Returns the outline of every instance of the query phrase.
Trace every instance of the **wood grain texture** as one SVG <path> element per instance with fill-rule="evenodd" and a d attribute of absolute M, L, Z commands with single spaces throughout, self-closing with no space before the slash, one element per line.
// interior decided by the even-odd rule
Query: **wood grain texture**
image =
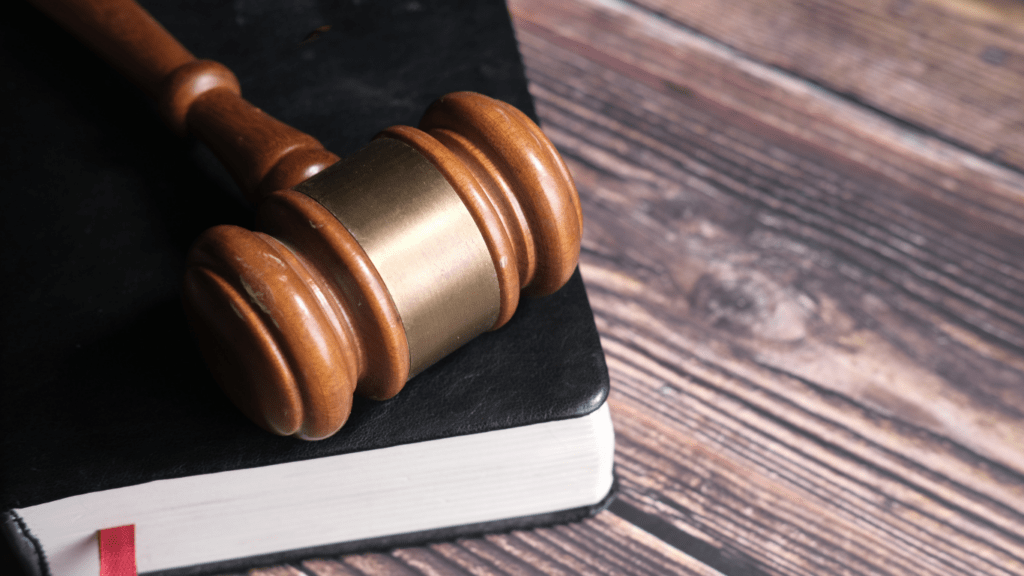
<path fill-rule="evenodd" d="M 947 144 L 933 134 L 916 130 L 785 72 L 766 66 L 716 41 L 692 33 L 647 11 L 619 1 L 583 5 L 573 2 L 545 8 L 523 7 L 517 25 L 521 31 L 542 35 L 566 51 L 582 55 L 621 75 L 623 82 L 643 84 L 681 98 L 696 94 L 715 94 L 715 103 L 750 120 L 738 128 L 751 133 L 771 129 L 781 131 L 814 148 L 916 189 L 938 201 L 944 212 L 984 212 L 988 219 L 1012 230 L 1024 216 L 1019 172 L 979 159 L 976 155 Z"/>
<path fill-rule="evenodd" d="M 514 14 L 535 25 L 520 37 L 545 126 L 568 158 L 581 190 L 587 224 L 582 262 L 612 371 L 623 503 L 680 531 L 698 534 L 723 554 L 725 572 L 802 573 L 1015 573 L 1021 571 L 1024 493 L 1021 424 L 1022 250 L 1020 217 L 1005 226 L 984 210 L 957 210 L 905 173 L 896 161 L 883 173 L 829 145 L 813 124 L 785 132 L 742 103 L 753 82 L 704 84 L 673 75 L 642 83 L 629 80 L 661 72 L 658 62 L 682 60 L 694 69 L 716 70 L 715 52 L 686 49 L 688 32 L 650 22 L 628 5 L 593 2 L 548 12 L 540 2 L 515 3 Z M 876 157 L 913 157 L 918 149 L 894 137 L 873 152 Z M 763 72 L 758 80 L 784 99 L 795 79 Z M 837 111 L 830 130 L 857 112 L 826 94 L 816 99 Z M 954 165 L 919 172 L 934 181 L 961 175 Z M 960 198 L 986 200 L 987 190 L 960 185 Z M 999 171 L 1009 190 L 1024 190 L 1019 174 Z M 628 62 L 615 47 L 629 43 L 638 59 Z M 621 40 L 594 32 L 610 21 Z M 948 158 L 960 153 L 937 142 L 932 145 Z M 586 39 L 564 32 L 586 26 Z M 641 58 L 642 52 L 679 57 Z"/>
<path fill-rule="evenodd" d="M 990 190 L 958 183 L 958 202 L 934 194 L 933 183 L 959 175 L 959 166 L 933 167 L 926 182 L 893 174 L 904 165 L 920 171 L 917 163 L 892 163 L 883 174 L 851 160 L 809 124 L 791 132 L 771 131 L 761 121 L 772 109 L 750 118 L 747 105 L 732 106 L 750 86 L 692 84 L 683 95 L 678 89 L 685 77 L 667 74 L 660 82 L 630 83 L 650 60 L 621 61 L 611 71 L 604 57 L 615 39 L 653 55 L 671 49 L 672 29 L 657 29 L 624 3 L 619 13 L 609 14 L 610 3 L 551 11 L 547 29 L 535 28 L 535 34 L 575 59 L 562 63 L 548 57 L 546 65 L 561 66 L 562 94 L 581 93 L 580 83 L 598 81 L 598 75 L 620 74 L 626 78 L 585 87 L 589 97 L 643 103 L 643 107 L 621 105 L 587 125 L 580 120 L 586 106 L 608 106 L 608 102 L 573 102 L 551 91 L 549 98 L 562 104 L 562 125 L 546 121 L 564 149 L 570 142 L 608 165 L 602 173 L 575 172 L 578 181 L 597 177 L 591 186 L 627 176 L 641 182 L 606 210 L 611 214 L 628 215 L 602 238 L 602 244 L 624 244 L 632 236 L 645 236 L 646 263 L 685 323 L 703 315 L 704 323 L 733 330 L 729 340 L 743 338 L 774 366 L 802 365 L 798 377 L 831 382 L 830 388 L 863 388 L 862 395 L 919 394 L 905 399 L 909 405 L 923 407 L 916 423 L 936 433 L 960 435 L 972 448 L 1021 469 L 1017 423 L 980 415 L 973 410 L 1015 410 L 1021 403 L 1019 351 L 1024 350 L 1020 222 L 1024 222 L 1024 177 L 999 169 L 1007 210 L 959 210 L 962 204 L 991 201 Z M 924 406 L 942 401 L 932 393 L 945 390 L 942 375 L 956 368 L 937 365 L 965 355 L 952 345 L 978 348 L 978 358 L 998 361 L 986 375 L 974 374 L 962 403 L 974 404 L 958 415 L 956 406 Z M 923 374 L 907 366 L 901 376 L 921 383 L 904 390 L 873 391 L 870 382 L 884 366 L 900 366 L 905 353 L 932 364 Z M 605 21 L 614 17 L 618 27 L 614 36 L 590 29 L 595 49 L 575 58 L 578 45 L 565 45 L 562 36 L 583 21 Z M 824 313 L 838 340 L 804 351 L 811 320 Z M 845 343 L 868 319 L 899 332 L 900 341 L 887 343 L 864 334 Z M 682 48 L 671 55 L 706 70 L 722 63 L 712 55 Z M 874 155 L 891 159 L 915 153 L 916 144 L 899 149 L 899 137 L 874 150 Z M 749 301 L 745 310 L 731 310 L 740 303 L 718 301 L 720 288 Z M 857 120 L 850 106 L 831 100 L 837 120 Z M 850 291 L 860 283 L 864 288 L 845 309 L 835 290 Z M 844 358 L 842 365 L 822 366 L 820 357 Z M 801 277 L 823 268 L 833 271 L 829 277 Z M 784 85 L 792 78 L 764 76 L 762 80 Z M 683 225 L 699 227 L 695 238 L 681 233 Z M 739 234 L 732 247 L 718 246 L 718 241 Z M 935 330 L 906 330 L 925 320 Z M 854 357 L 859 349 L 876 360 L 867 363 Z M 933 350 L 939 336 L 949 340 L 951 346 Z M 705 221 L 687 222 L 707 210 L 713 212 Z M 516 14 L 539 15 L 533 4 Z M 901 309 L 921 318 L 902 319 Z M 536 79 L 538 93 L 550 86 Z M 583 65 L 593 66 L 592 73 L 580 73 Z M 633 222 L 646 212 L 652 220 Z M 658 251 L 660 264 L 649 262 Z"/>
<path fill-rule="evenodd" d="M 610 366 L 621 495 L 607 513 L 575 525 L 375 554 L 306 562 L 302 570 L 316 574 L 666 573 L 783 574 L 1024 574 L 1024 195 L 1024 175 L 949 143 L 942 124 L 923 132 L 725 46 L 633 4 L 604 0 L 561 3 L 515 0 L 510 5 L 543 127 L 567 159 L 581 193 L 585 223 L 581 264 Z"/>
<path fill-rule="evenodd" d="M 591 520 L 578 524 L 511 533 L 415 548 L 398 549 L 389 553 L 373 553 L 347 556 L 340 559 L 321 559 L 309 560 L 297 565 L 307 574 L 318 576 L 348 576 L 378 574 L 411 575 L 415 574 L 450 575 L 512 575 L 631 574 L 650 575 L 671 574 L 685 576 L 714 576 L 721 573 L 653 537 L 632 524 L 609 512 L 603 512 Z"/>
<path fill-rule="evenodd" d="M 966 147 L 990 159 L 1020 168 L 1024 167 L 1024 14 L 1024 6 L 1017 0 L 717 0 L 713 2 L 680 2 L 672 0 L 637 0 L 633 3 L 724 43 L 768 65 L 778 67 Z"/>

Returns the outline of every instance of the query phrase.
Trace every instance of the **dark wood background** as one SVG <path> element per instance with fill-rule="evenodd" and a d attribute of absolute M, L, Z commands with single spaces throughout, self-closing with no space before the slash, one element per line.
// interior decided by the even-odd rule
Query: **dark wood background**
<path fill-rule="evenodd" d="M 610 366 L 621 495 L 609 510 L 578 524 L 375 554 L 320 559 L 251 572 L 256 575 L 473 574 L 1024 574 L 1024 2 L 1017 0 L 636 0 L 512 1 L 510 7 L 543 126 L 567 159 L 579 185 L 586 221 L 581 265 Z"/>

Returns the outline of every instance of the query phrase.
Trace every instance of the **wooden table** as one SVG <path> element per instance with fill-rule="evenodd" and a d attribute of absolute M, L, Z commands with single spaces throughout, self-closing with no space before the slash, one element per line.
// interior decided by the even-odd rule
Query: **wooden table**
<path fill-rule="evenodd" d="M 510 5 L 535 99 L 546 130 L 567 158 L 580 187 L 586 223 L 581 264 L 611 370 L 620 496 L 609 510 L 584 523 L 375 554 L 319 559 L 254 572 L 259 575 L 628 573 L 649 574 L 1024 574 L 1024 4 L 1016 0 L 717 0 L 710 2 L 590 0 L 514 0 Z"/>

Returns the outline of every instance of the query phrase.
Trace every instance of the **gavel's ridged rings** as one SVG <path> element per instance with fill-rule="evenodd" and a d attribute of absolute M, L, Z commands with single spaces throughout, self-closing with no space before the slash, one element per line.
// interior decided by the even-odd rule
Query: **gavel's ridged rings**
<path fill-rule="evenodd" d="M 221 369 L 240 372 L 251 377 L 222 379 L 221 384 L 230 397 L 241 400 L 243 410 L 265 427 L 279 434 L 315 439 L 326 437 L 336 431 L 347 419 L 351 406 L 358 362 L 346 333 L 322 328 L 328 326 L 334 310 L 315 290 L 325 282 L 321 275 L 273 237 L 233 226 L 217 226 L 201 236 L 190 254 L 185 284 L 186 297 L 196 311 L 207 341 L 214 349 L 206 354 L 215 363 L 225 362 Z M 239 339 L 248 341 L 250 346 L 241 346 Z M 317 327 L 309 331 L 300 327 Z"/>
<path fill-rule="evenodd" d="M 526 115 L 507 103 L 468 92 L 458 92 L 442 96 L 426 110 L 419 127 L 430 134 L 435 130 L 449 130 L 462 134 L 497 168 L 495 176 L 505 181 L 519 203 L 526 218 L 536 252 L 535 256 L 536 274 L 526 282 L 521 282 L 526 295 L 540 296 L 552 293 L 567 282 L 578 262 L 582 217 L 577 193 L 567 168 L 552 144 Z"/>
<path fill-rule="evenodd" d="M 297 251 L 307 256 L 316 268 L 329 272 L 330 276 L 325 276 L 327 290 L 332 290 L 340 305 L 340 324 L 356 331 L 351 340 L 358 361 L 356 374 L 359 395 L 378 400 L 390 398 L 399 392 L 410 375 L 410 355 L 399 313 L 382 279 L 365 252 L 347 229 L 323 206 L 305 194 L 291 190 L 283 190 L 270 194 L 257 211 L 257 224 L 267 233 L 280 238 Z"/>

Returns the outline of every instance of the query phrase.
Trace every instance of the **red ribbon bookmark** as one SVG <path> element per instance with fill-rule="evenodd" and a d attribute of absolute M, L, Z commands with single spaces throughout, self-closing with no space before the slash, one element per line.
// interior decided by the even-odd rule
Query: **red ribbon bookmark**
<path fill-rule="evenodd" d="M 137 576 L 135 545 L 135 527 L 134 524 L 106 529 L 99 531 L 100 570 L 100 576 Z"/>

